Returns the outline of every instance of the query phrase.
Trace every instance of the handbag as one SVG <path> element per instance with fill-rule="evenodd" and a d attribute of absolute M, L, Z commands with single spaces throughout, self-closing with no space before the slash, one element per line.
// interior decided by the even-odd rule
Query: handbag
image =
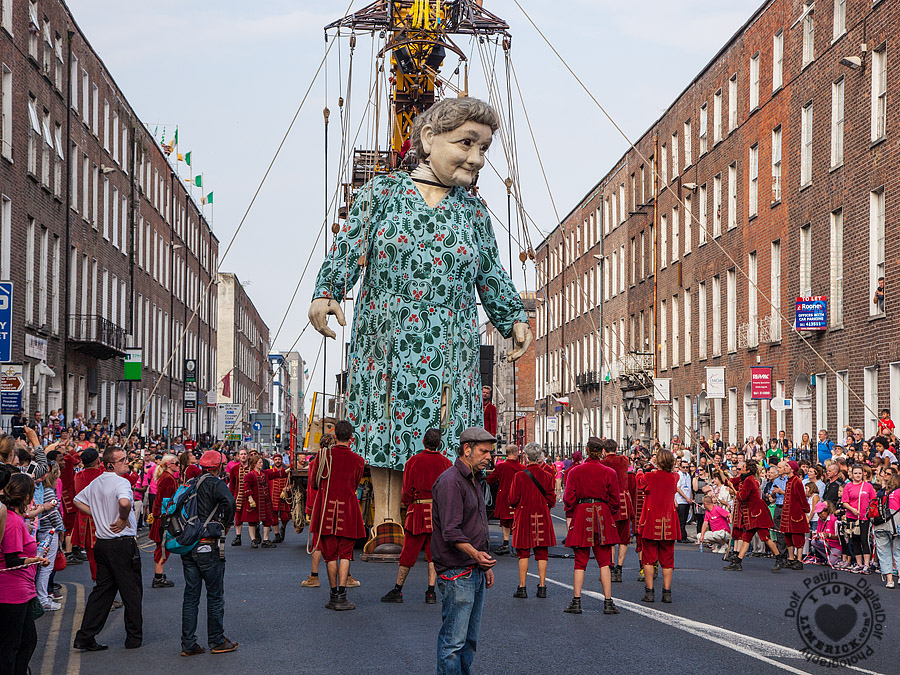
<path fill-rule="evenodd" d="M 27 615 L 31 620 L 35 620 L 41 617 L 46 612 L 37 597 L 29 599 L 27 610 Z"/>
<path fill-rule="evenodd" d="M 54 562 L 54 571 L 61 571 L 65 569 L 67 565 L 65 554 L 62 550 L 58 550 Z"/>

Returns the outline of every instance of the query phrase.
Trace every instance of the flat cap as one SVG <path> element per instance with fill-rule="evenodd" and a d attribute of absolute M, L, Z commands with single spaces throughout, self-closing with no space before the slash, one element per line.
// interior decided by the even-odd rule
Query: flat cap
<path fill-rule="evenodd" d="M 470 427 L 463 431 L 460 436 L 460 443 L 494 442 L 496 442 L 496 438 L 483 428 L 481 427 Z"/>

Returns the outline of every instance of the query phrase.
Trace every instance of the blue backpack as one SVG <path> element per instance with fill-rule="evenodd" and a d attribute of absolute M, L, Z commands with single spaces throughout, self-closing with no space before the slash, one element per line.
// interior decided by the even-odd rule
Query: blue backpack
<path fill-rule="evenodd" d="M 172 553 L 183 555 L 189 554 L 196 548 L 215 512 L 215 508 L 205 520 L 201 522 L 198 515 L 197 496 L 198 487 L 202 481 L 211 476 L 208 472 L 192 479 L 178 489 L 172 497 L 164 499 L 160 510 L 165 520 L 165 548 Z"/>

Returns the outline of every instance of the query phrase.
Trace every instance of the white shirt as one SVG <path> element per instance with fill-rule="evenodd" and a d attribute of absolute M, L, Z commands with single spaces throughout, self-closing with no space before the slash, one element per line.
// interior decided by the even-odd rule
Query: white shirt
<path fill-rule="evenodd" d="M 678 486 L 686 496 L 691 496 L 692 492 L 692 482 L 690 474 L 679 471 L 678 472 Z M 683 497 L 676 491 L 675 498 L 675 504 L 689 504 L 688 500 Z"/>
<path fill-rule="evenodd" d="M 99 476 L 74 497 L 75 501 L 86 504 L 91 510 L 96 532 L 97 539 L 113 539 L 125 536 L 136 536 L 136 519 L 132 508 L 129 512 L 127 527 L 118 533 L 114 533 L 109 527 L 119 519 L 119 500 L 123 498 L 133 503 L 133 493 L 129 481 L 113 472 L 108 471 Z"/>

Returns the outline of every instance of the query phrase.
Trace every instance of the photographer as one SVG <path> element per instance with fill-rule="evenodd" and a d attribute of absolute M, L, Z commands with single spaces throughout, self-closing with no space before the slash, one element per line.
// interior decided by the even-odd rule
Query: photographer
<path fill-rule="evenodd" d="M 222 453 L 210 450 L 204 453 L 199 462 L 203 473 L 197 479 L 197 517 L 204 523 L 212 513 L 212 518 L 207 525 L 196 548 L 188 554 L 181 556 L 185 583 L 182 617 L 182 657 L 203 654 L 206 650 L 197 643 L 196 634 L 200 594 L 204 582 L 207 590 L 207 607 L 208 641 L 211 653 L 227 653 L 237 649 L 238 643 L 229 641 L 224 635 L 224 584 L 225 562 L 223 545 L 228 526 L 233 522 L 235 510 L 235 498 L 220 478 L 226 459 Z"/>

